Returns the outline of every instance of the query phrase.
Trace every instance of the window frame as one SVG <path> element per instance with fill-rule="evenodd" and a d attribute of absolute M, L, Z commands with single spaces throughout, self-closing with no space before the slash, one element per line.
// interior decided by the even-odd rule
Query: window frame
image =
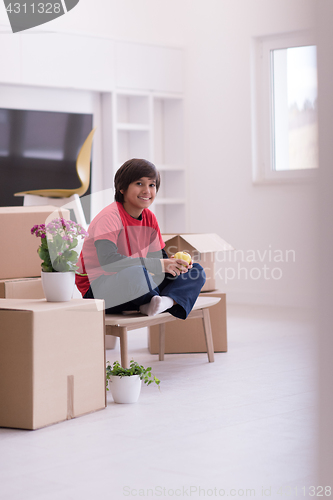
<path fill-rule="evenodd" d="M 282 49 L 306 46 L 316 46 L 315 37 L 312 31 L 301 31 L 284 34 L 255 38 L 252 47 L 252 171 L 254 184 L 277 183 L 289 183 L 301 181 L 309 181 L 315 179 L 319 168 L 294 170 L 282 170 L 278 171 L 273 169 L 274 162 L 273 157 L 274 152 L 273 121 L 274 112 L 273 105 L 271 54 L 272 50 Z"/>

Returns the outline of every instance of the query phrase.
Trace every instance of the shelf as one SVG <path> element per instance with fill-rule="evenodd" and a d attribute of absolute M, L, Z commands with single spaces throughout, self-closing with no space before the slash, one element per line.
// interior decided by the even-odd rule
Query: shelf
<path fill-rule="evenodd" d="M 186 203 L 185 199 L 181 198 L 156 198 L 154 202 L 154 204 L 159 205 L 177 205 L 184 204 Z"/>
<path fill-rule="evenodd" d="M 121 165 L 126 161 L 132 158 L 149 158 L 150 152 L 150 136 L 149 131 L 145 130 L 121 130 L 117 129 L 117 154 L 116 163 Z"/>
<path fill-rule="evenodd" d="M 141 124 L 137 123 L 138 124 L 132 123 L 119 123 L 116 125 L 117 129 L 117 130 L 128 131 L 150 131 L 150 126 L 145 124 Z"/>
<path fill-rule="evenodd" d="M 183 104 L 181 100 L 177 99 L 168 99 L 154 98 L 153 103 L 153 128 L 154 132 L 153 143 L 155 164 L 160 165 L 173 166 L 184 165 L 184 143 L 183 120 Z"/>
<path fill-rule="evenodd" d="M 150 117 L 149 98 L 147 95 L 132 95 L 118 94 L 116 100 L 117 106 L 117 124 L 125 124 L 131 126 L 149 126 L 150 121 Z"/>
<path fill-rule="evenodd" d="M 178 204 L 176 199 L 173 199 L 171 204 L 159 204 L 154 206 L 155 210 L 153 210 L 157 218 L 161 232 L 164 233 L 182 233 L 186 232 L 186 206 L 185 202 L 183 202 Z"/>
<path fill-rule="evenodd" d="M 144 158 L 153 162 L 161 175 L 161 184 L 158 196 L 150 208 L 157 216 L 162 231 L 186 232 L 186 168 L 185 164 L 183 120 L 184 116 L 183 100 L 180 96 L 162 95 L 155 95 L 151 92 L 141 94 L 121 91 L 117 91 L 113 100 L 113 165 L 115 170 L 130 158 Z"/>

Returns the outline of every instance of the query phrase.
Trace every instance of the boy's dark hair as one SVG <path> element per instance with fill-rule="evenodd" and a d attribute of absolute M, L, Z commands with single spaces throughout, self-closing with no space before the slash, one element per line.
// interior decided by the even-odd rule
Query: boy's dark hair
<path fill-rule="evenodd" d="M 123 195 L 120 190 L 126 191 L 131 183 L 136 181 L 143 177 L 147 177 L 156 180 L 156 193 L 160 186 L 160 175 L 156 168 L 154 164 L 144 159 L 138 159 L 134 158 L 125 162 L 118 170 L 115 175 L 114 181 L 115 193 L 115 201 L 123 203 L 124 199 Z"/>

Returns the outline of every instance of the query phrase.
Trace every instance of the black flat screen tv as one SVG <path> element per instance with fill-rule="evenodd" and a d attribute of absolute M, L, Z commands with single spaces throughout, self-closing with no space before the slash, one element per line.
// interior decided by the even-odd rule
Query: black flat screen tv
<path fill-rule="evenodd" d="M 14 193 L 30 190 L 59 188 L 66 189 L 78 188 L 80 185 L 76 172 L 76 159 L 79 151 L 86 138 L 93 127 L 93 114 L 10 109 L 0 108 L 0 206 L 18 206 L 23 205 L 23 197 L 14 197 Z M 90 217 L 86 214 L 88 222 Z M 86 194 L 90 193 L 90 189 Z"/>

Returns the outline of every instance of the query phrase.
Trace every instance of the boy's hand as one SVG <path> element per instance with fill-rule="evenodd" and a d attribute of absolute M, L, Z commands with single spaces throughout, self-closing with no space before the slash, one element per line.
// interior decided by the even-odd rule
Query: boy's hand
<path fill-rule="evenodd" d="M 193 267 L 193 263 L 189 264 L 185 260 L 179 259 L 175 259 L 174 256 L 170 256 L 172 257 L 168 259 L 161 259 L 162 268 L 163 272 L 168 273 L 174 276 L 178 276 L 181 274 L 188 272 L 189 269 Z"/>

